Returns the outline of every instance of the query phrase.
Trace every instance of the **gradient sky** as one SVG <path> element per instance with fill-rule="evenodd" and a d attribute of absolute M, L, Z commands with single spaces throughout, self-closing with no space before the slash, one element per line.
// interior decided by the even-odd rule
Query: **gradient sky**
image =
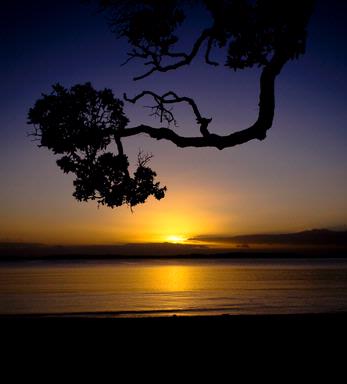
<path fill-rule="evenodd" d="M 157 74 L 138 82 L 132 82 L 132 76 L 143 73 L 143 65 L 134 62 L 124 67 L 119 66 L 126 58 L 126 44 L 111 34 L 103 16 L 94 12 L 93 7 L 80 5 L 78 0 L 46 1 L 23 1 L 11 0 L 2 5 L 1 18 L 2 57 L 0 62 L 2 91 L 0 109 L 0 241 L 40 242 L 50 244 L 89 244 L 133 242 L 159 242 L 168 240 L 168 236 L 230 235 L 271 232 L 291 232 L 314 228 L 347 228 L 347 128 L 347 61 L 346 49 L 347 15 L 346 2 L 318 0 L 316 10 L 310 22 L 307 52 L 303 57 L 286 65 L 277 81 L 277 103 L 274 123 L 265 142 L 253 141 L 241 146 L 221 151 L 214 149 L 179 149 L 169 142 L 158 142 L 144 136 L 128 138 L 124 144 L 130 160 L 135 161 L 139 148 L 154 154 L 151 164 L 162 184 L 168 187 L 167 197 L 159 202 L 151 198 L 145 205 L 136 206 L 133 213 L 126 207 L 114 209 L 98 207 L 96 203 L 79 203 L 73 199 L 72 176 L 63 174 L 56 165 L 54 155 L 47 150 L 37 148 L 26 135 L 30 128 L 26 123 L 28 110 L 43 92 L 49 92 L 51 84 L 59 82 L 67 87 L 90 80 L 96 88 L 110 87 L 119 98 L 126 91 L 130 97 L 146 88 L 161 93 L 170 90 L 194 98 L 205 116 L 214 118 L 209 130 L 222 134 L 248 127 L 257 117 L 259 70 L 235 72 L 221 66 L 217 68 L 207 66 L 197 60 L 191 66 L 165 74 Z M 198 131 L 189 109 L 177 109 L 178 131 L 193 135 Z M 132 125 L 145 121 L 157 125 L 146 116 L 147 111 L 139 105 L 125 107 Z M 193 37 L 193 25 L 188 25 L 186 32 Z"/>

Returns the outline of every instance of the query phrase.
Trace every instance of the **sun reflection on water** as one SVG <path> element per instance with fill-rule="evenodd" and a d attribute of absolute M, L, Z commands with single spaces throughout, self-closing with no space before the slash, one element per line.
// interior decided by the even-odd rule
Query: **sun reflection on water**
<path fill-rule="evenodd" d="M 164 266 L 166 267 L 153 268 L 151 271 L 152 275 L 152 280 L 155 286 L 155 290 L 164 291 L 183 291 L 190 290 L 192 281 L 191 278 L 191 269 L 187 267 L 183 266 Z"/>

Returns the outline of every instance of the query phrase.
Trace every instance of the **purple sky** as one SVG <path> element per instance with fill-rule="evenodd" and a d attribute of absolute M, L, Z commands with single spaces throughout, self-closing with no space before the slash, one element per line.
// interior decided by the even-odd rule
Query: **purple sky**
<path fill-rule="evenodd" d="M 142 63 L 131 62 L 128 66 L 119 67 L 126 58 L 126 44 L 111 34 L 103 15 L 95 14 L 93 7 L 80 5 L 78 0 L 50 2 L 4 1 L 1 17 L 2 58 L 0 62 L 2 91 L 0 121 L 0 241 L 31 241 L 55 244 L 165 241 L 171 236 L 186 238 L 202 235 L 231 235 L 260 232 L 297 231 L 312 228 L 346 228 L 347 220 L 347 131 L 345 127 L 347 119 L 346 96 L 347 92 L 346 21 L 347 7 L 345 2 L 319 0 L 311 20 L 306 55 L 287 64 L 277 81 L 277 99 L 274 124 L 265 141 L 248 143 L 242 146 L 221 151 L 213 149 L 178 149 L 171 143 L 154 141 L 143 136 L 125 140 L 125 150 L 134 162 L 139 148 L 153 153 L 152 167 L 157 171 L 159 180 L 169 188 L 166 198 L 160 202 L 152 200 L 131 212 L 126 206 L 118 209 L 99 208 L 93 203 L 77 203 L 72 196 L 72 177 L 62 174 L 55 164 L 55 157 L 46 150 L 37 148 L 26 135 L 30 128 L 26 123 L 28 110 L 43 92 L 49 92 L 52 84 L 58 82 L 66 86 L 89 81 L 97 88 L 110 87 L 119 98 L 126 91 L 130 97 L 146 88 L 161 93 L 170 90 L 194 98 L 205 116 L 214 118 L 209 130 L 223 134 L 244 128 L 253 123 L 257 115 L 259 70 L 235 72 L 223 67 L 210 68 L 197 59 L 191 66 L 165 74 L 157 74 L 138 82 L 132 82 L 132 76 L 143 73 Z M 177 109 L 179 132 L 193 135 L 197 132 L 193 117 L 187 108 Z M 144 121 L 159 125 L 148 118 L 146 110 L 139 105 L 125 107 L 133 125 Z M 193 36 L 195 25 L 187 25 L 187 32 Z"/>

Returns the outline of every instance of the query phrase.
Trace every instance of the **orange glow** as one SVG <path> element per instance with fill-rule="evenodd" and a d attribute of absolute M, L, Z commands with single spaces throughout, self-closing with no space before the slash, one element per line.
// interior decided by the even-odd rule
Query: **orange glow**
<path fill-rule="evenodd" d="M 167 240 L 168 242 L 176 244 L 185 243 L 185 241 L 188 239 L 184 237 L 179 235 L 169 235 L 167 238 Z"/>
<path fill-rule="evenodd" d="M 191 268 L 187 267 L 178 265 L 176 266 L 168 266 L 153 268 L 151 271 L 152 275 L 151 281 L 154 282 L 153 290 L 176 291 L 184 291 L 192 289 L 192 283 L 190 273 Z"/>
<path fill-rule="evenodd" d="M 202 194 L 198 197 L 187 193 L 182 196 L 177 192 L 177 195 L 157 202 L 151 201 L 147 205 L 137 210 L 131 219 L 132 222 L 131 233 L 132 238 L 128 241 L 161 243 L 168 242 L 178 244 L 188 244 L 192 242 L 188 240 L 200 234 L 211 233 L 220 233 L 223 227 L 225 228 L 229 226 L 224 217 L 220 215 L 216 215 L 212 210 L 206 208 L 206 204 L 204 204 Z M 230 221 L 230 216 L 226 219 Z M 129 230 L 126 235 L 130 235 Z M 119 228 L 117 230 L 119 234 Z"/>

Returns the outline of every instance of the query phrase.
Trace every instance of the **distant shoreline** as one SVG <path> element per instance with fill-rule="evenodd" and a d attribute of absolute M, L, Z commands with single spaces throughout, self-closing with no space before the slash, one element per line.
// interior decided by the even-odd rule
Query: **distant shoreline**
<path fill-rule="evenodd" d="M 258 234 L 227 237 L 213 236 L 198 236 L 190 239 L 186 242 L 147 242 L 143 243 L 135 242 L 120 244 L 100 244 L 52 245 L 40 243 L 33 243 L 0 241 L 0 261 L 47 260 L 75 260 L 81 261 L 85 260 L 158 259 L 185 259 L 189 260 L 214 259 L 239 259 L 250 258 L 254 259 L 285 258 L 299 259 L 306 258 L 347 258 L 347 231 L 336 231 L 324 229 L 316 229 L 294 233 L 272 234 Z"/>
<path fill-rule="evenodd" d="M 262 252 L 256 251 L 229 252 L 219 253 L 200 253 L 169 255 L 152 255 L 148 254 L 132 255 L 110 254 L 44 254 L 40 255 L 10 254 L 0 254 L 0 262 L 48 261 L 98 261 L 107 260 L 111 261 L 122 260 L 242 260 L 279 259 L 291 259 L 295 260 L 306 259 L 347 259 L 347 250 L 335 251 L 292 252 L 284 251 L 280 252 L 276 251 L 266 251 Z"/>

